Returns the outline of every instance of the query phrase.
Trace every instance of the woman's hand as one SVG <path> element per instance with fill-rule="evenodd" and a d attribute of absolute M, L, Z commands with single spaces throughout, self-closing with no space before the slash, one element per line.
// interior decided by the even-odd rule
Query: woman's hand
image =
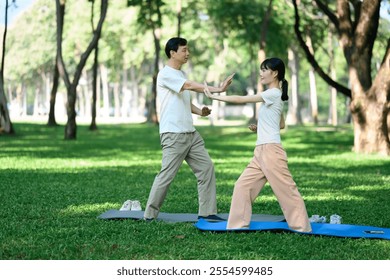
<path fill-rule="evenodd" d="M 205 80 L 204 83 L 204 87 L 205 85 L 204 90 L 204 92 L 207 97 L 211 99 L 214 99 L 214 97 L 212 93 L 210 92 L 207 84 Z"/>

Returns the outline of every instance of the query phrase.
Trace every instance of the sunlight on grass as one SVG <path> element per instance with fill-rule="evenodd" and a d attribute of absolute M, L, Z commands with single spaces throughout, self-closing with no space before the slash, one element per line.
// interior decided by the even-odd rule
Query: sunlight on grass
<path fill-rule="evenodd" d="M 81 214 L 95 212 L 102 212 L 108 209 L 113 209 L 120 208 L 120 204 L 110 203 L 103 203 L 101 204 L 91 204 L 75 205 L 71 205 L 66 208 L 66 209 L 60 211 L 61 214 L 67 214 L 65 215 L 74 214 Z"/>
<path fill-rule="evenodd" d="M 361 186 L 357 186 L 347 187 L 346 189 L 354 191 L 382 191 L 387 190 L 389 189 L 389 185 L 376 186 L 366 185 L 359 185 Z"/>
<path fill-rule="evenodd" d="M 91 158 L 87 160 L 78 158 L 79 159 L 47 158 L 43 159 L 32 157 L 19 157 L 16 159 L 11 157 L 2 159 L 7 162 L 7 165 L 0 165 L 0 169 L 10 169 L 33 170 L 41 169 L 50 170 L 55 170 L 56 172 L 60 169 L 68 172 L 67 168 L 72 170 L 90 168 L 103 167 L 107 167 L 126 166 L 130 167 L 135 166 L 139 166 L 141 158 L 135 159 L 111 159 Z M 142 159 L 142 165 L 157 165 L 161 164 L 161 159 Z"/>
<path fill-rule="evenodd" d="M 319 195 L 305 195 L 304 198 L 305 200 L 309 201 L 364 201 L 368 199 L 360 196 L 350 195 L 335 195 L 330 193 L 326 195 L 323 194 Z"/>

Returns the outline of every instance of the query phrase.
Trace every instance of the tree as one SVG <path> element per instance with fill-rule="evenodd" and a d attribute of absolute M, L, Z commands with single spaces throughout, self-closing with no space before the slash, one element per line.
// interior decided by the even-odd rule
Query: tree
<path fill-rule="evenodd" d="M 157 77 L 159 70 L 160 54 L 161 46 L 160 42 L 162 31 L 162 17 L 161 8 L 166 4 L 161 0 L 128 0 L 128 6 L 138 6 L 139 8 L 138 21 L 143 29 L 151 30 L 153 35 L 155 52 L 152 88 L 152 96 L 148 104 L 148 114 L 147 118 L 148 122 L 158 123 L 156 102 L 157 98 Z"/>
<path fill-rule="evenodd" d="M 177 36 L 180 37 L 181 35 L 181 25 L 182 13 L 181 15 L 182 11 L 182 0 L 177 0 L 176 11 L 177 9 Z"/>
<path fill-rule="evenodd" d="M 327 16 L 334 26 L 348 66 L 348 72 L 351 89 L 335 81 L 324 71 L 310 51 L 303 38 L 300 28 L 300 16 L 297 1 L 293 0 L 295 15 L 295 24 L 294 29 L 300 45 L 304 51 L 308 60 L 312 66 L 323 79 L 340 93 L 351 98 L 350 108 L 354 125 L 354 151 L 358 153 L 377 153 L 390 156 L 389 125 L 387 121 L 390 108 L 390 38 L 388 38 L 386 47 L 382 62 L 374 78 L 372 78 L 371 62 L 373 55 L 373 47 L 377 36 L 379 21 L 380 0 L 363 1 L 353 0 L 336 0 L 335 13 L 329 6 L 320 0 L 314 1 L 319 9 Z"/>
<path fill-rule="evenodd" d="M 53 69 L 53 82 L 51 91 L 50 96 L 50 106 L 48 120 L 47 126 L 57 126 L 57 123 L 55 117 L 55 107 L 56 99 L 60 76 L 57 65 L 58 55 L 58 50 L 57 53 Z"/>
<path fill-rule="evenodd" d="M 7 99 L 5 94 L 4 85 L 4 70 L 5 60 L 6 38 L 7 34 L 8 14 L 9 2 L 10 1 L 6 0 L 5 5 L 5 26 L 3 35 L 2 50 L 1 64 L 0 73 L 0 132 L 4 131 L 2 132 L 9 134 L 14 134 L 15 132 L 13 126 L 13 125 L 10 119 L 9 112 L 7 104 Z M 15 0 L 13 0 L 13 3 L 15 3 Z"/>
<path fill-rule="evenodd" d="M 92 95 L 91 116 L 92 114 L 91 123 L 89 129 L 93 131 L 93 130 L 97 130 L 96 119 L 96 108 L 97 100 L 98 70 L 98 66 L 99 66 L 98 62 L 99 46 L 97 42 L 94 51 L 94 60 L 92 68 Z M 96 31 L 94 24 L 94 8 L 95 0 L 89 0 L 92 2 L 91 9 L 91 24 L 93 32 L 97 32 Z"/>
<path fill-rule="evenodd" d="M 228 38 L 230 37 L 231 41 L 237 40 L 241 42 L 241 45 L 247 46 L 251 55 L 251 61 L 255 60 L 251 53 L 256 51 L 257 55 L 256 63 L 252 69 L 251 80 L 255 85 L 251 85 L 254 93 L 263 91 L 263 87 L 258 76 L 260 63 L 265 60 L 267 54 L 273 56 L 280 52 L 285 52 L 283 56 L 286 56 L 285 48 L 280 51 L 281 46 L 285 46 L 286 40 L 284 36 L 281 36 L 282 31 L 281 27 L 282 23 L 278 22 L 275 17 L 270 16 L 280 7 L 280 1 L 276 3 L 273 0 L 263 1 L 244 0 L 246 1 L 208 1 L 208 10 L 216 28 L 222 36 Z M 250 122 L 256 121 L 258 109 L 259 104 L 253 104 L 253 116 Z M 236 38 L 232 38 L 231 33 L 233 30 L 238 32 Z M 255 51 L 252 46 L 257 46 Z"/>
<path fill-rule="evenodd" d="M 65 139 L 68 140 L 76 139 L 77 128 L 76 119 L 76 112 L 75 107 L 77 91 L 77 86 L 79 82 L 83 69 L 90 54 L 95 49 L 100 37 L 103 24 L 107 12 L 108 4 L 108 0 L 101 0 L 100 17 L 95 31 L 93 37 L 84 53 L 81 55 L 80 60 L 76 67 L 73 80 L 71 81 L 63 59 L 62 50 L 62 32 L 65 10 L 66 0 L 56 0 L 57 14 L 57 48 L 59 49 L 59 53 L 57 61 L 57 65 L 60 74 L 64 81 L 65 86 L 67 90 L 67 113 L 68 119 L 65 128 Z"/>
<path fill-rule="evenodd" d="M 48 120 L 47 126 L 57 126 L 57 123 L 55 117 L 55 106 L 57 93 L 59 82 L 60 75 L 58 65 L 59 57 L 60 53 L 59 52 L 59 48 L 56 49 L 56 54 L 55 61 L 53 69 L 53 82 L 51 91 L 50 96 L 50 106 Z M 57 30 L 61 30 L 61 34 L 60 35 L 62 39 L 62 36 L 63 27 L 64 19 L 64 13 L 59 14 L 62 18 L 61 20 L 57 20 L 58 23 L 62 25 L 59 29 L 57 26 Z"/>

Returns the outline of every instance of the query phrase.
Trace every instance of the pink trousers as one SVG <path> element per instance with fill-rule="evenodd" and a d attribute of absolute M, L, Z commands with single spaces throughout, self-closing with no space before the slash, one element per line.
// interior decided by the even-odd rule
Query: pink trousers
<path fill-rule="evenodd" d="M 227 226 L 227 229 L 233 229 L 244 228 L 249 226 L 252 213 L 252 204 L 268 180 L 274 193 L 279 203 L 289 227 L 294 230 L 302 232 L 311 232 L 311 227 L 304 202 L 300 194 L 288 168 L 287 161 L 287 156 L 281 144 L 264 144 L 256 146 L 254 153 L 254 157 L 238 179 L 235 184 Z"/>

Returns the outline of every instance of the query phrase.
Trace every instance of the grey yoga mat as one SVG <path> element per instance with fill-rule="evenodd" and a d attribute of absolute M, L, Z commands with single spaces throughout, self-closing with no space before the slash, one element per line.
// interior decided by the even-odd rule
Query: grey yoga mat
<path fill-rule="evenodd" d="M 105 212 L 98 216 L 99 219 L 133 219 L 138 220 L 143 218 L 144 211 L 121 211 L 114 209 Z M 168 213 L 160 212 L 156 220 L 159 220 L 169 222 L 198 222 L 198 215 L 191 213 Z M 278 222 L 286 220 L 283 215 L 256 214 L 253 214 L 251 220 L 254 221 L 271 221 Z M 221 214 L 217 214 L 218 217 L 226 221 L 228 217 L 228 213 L 223 213 Z M 210 221 L 214 221 L 211 218 Z"/>

